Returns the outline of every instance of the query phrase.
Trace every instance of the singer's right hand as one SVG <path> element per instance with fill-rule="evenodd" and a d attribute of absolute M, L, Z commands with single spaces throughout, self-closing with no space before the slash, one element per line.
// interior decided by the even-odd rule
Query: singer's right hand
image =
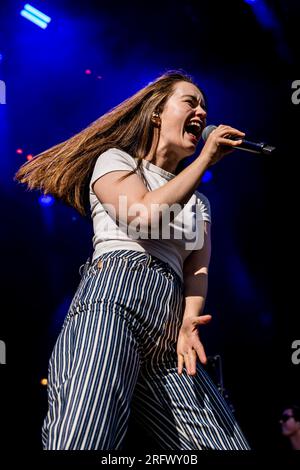
<path fill-rule="evenodd" d="M 222 158 L 233 151 L 234 147 L 238 147 L 242 142 L 242 140 L 232 140 L 227 138 L 229 135 L 233 137 L 239 137 L 243 138 L 246 134 L 230 126 L 224 125 L 220 125 L 210 133 L 202 150 L 200 155 L 201 159 L 205 159 L 208 167 L 216 163 Z"/>

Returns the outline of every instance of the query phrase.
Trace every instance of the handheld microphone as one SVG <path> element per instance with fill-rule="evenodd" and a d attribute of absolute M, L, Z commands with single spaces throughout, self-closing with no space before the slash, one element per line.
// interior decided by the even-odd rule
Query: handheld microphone
<path fill-rule="evenodd" d="M 242 140 L 242 144 L 235 148 L 258 154 L 272 155 L 271 154 L 277 149 L 273 146 L 271 146 L 263 142 L 254 142 L 247 140 L 246 139 L 234 136 L 230 136 L 227 138 L 234 141 L 238 140 Z M 203 130 L 202 137 L 204 141 L 206 141 L 211 132 L 217 128 L 217 126 L 213 125 L 209 125 Z"/>

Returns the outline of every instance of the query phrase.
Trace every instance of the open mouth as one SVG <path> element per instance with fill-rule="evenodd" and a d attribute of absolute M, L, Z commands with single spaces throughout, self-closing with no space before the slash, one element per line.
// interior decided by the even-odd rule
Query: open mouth
<path fill-rule="evenodd" d="M 201 121 L 188 121 L 185 126 L 184 128 L 185 132 L 186 132 L 190 135 L 198 142 L 201 136 L 202 130 L 202 126 L 200 122 Z"/>

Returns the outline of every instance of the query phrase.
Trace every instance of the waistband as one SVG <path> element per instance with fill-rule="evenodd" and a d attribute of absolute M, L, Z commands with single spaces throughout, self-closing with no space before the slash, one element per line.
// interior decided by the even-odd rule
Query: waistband
<path fill-rule="evenodd" d="M 148 268 L 157 270 L 159 272 L 163 271 L 170 274 L 172 276 L 182 285 L 182 280 L 178 274 L 169 264 L 153 255 L 147 252 L 143 252 L 132 250 L 127 250 L 122 249 L 106 252 L 100 255 L 92 262 L 92 257 L 89 257 L 85 263 L 80 266 L 79 271 L 80 276 L 84 276 L 88 270 L 90 268 L 98 264 L 99 260 L 115 262 L 119 260 L 127 260 L 131 262 L 136 262 L 138 265 L 142 265 Z"/>

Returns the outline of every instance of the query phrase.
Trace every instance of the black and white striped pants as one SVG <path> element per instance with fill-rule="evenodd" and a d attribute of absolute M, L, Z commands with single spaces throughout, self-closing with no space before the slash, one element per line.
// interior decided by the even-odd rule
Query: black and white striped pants
<path fill-rule="evenodd" d="M 130 412 L 144 429 L 145 434 L 150 433 L 161 449 L 177 450 L 228 449 L 244 450 L 250 448 L 225 401 L 199 362 L 196 376 L 179 375 L 177 371 L 176 342 L 183 315 L 183 286 L 179 277 L 168 264 L 149 254 L 130 250 L 116 250 L 102 255 L 92 263 L 88 260 L 83 267 L 82 278 L 73 299 L 49 361 L 48 390 L 48 412 L 43 424 L 42 435 L 44 449 L 82 449 L 115 450 L 122 449 Z"/>

